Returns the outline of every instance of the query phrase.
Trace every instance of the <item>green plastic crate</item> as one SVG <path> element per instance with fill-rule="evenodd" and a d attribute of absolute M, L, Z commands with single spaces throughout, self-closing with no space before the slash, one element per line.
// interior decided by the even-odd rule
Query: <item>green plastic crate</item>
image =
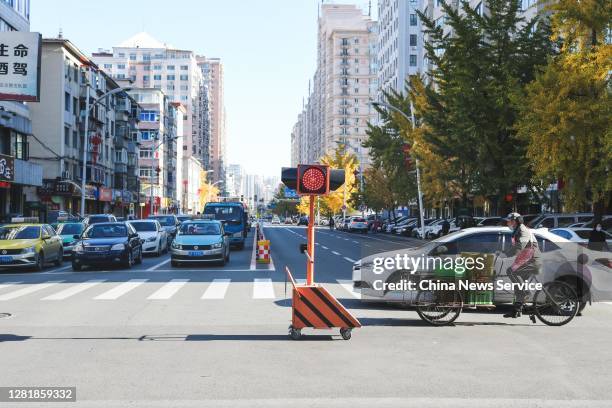
<path fill-rule="evenodd" d="M 468 293 L 468 304 L 475 305 L 493 305 L 493 291 L 472 291 Z"/>

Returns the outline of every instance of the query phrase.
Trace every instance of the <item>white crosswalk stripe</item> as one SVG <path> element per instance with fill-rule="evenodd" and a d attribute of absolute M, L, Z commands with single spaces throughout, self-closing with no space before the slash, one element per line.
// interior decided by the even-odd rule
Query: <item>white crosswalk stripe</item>
<path fill-rule="evenodd" d="M 202 299 L 222 299 L 224 298 L 230 283 L 232 279 L 214 279 L 206 290 L 202 296 Z"/>
<path fill-rule="evenodd" d="M 29 294 L 39 291 L 57 284 L 64 281 L 51 281 L 44 283 L 36 284 L 7 293 L 0 296 L 0 301 L 12 300 L 13 299 Z"/>
<path fill-rule="evenodd" d="M 173 279 L 163 286 L 146 299 L 153 300 L 165 300 L 169 299 L 179 291 L 190 279 Z"/>
<path fill-rule="evenodd" d="M 0 284 L 0 289 L 2 289 L 7 288 L 21 283 L 23 282 L 6 282 L 2 284 Z"/>
<path fill-rule="evenodd" d="M 94 298 L 96 300 L 115 300 L 129 292 L 148 281 L 150 279 L 132 279 L 119 285 L 99 295 Z"/>
<path fill-rule="evenodd" d="M 274 290 L 271 278 L 265 278 L 263 279 L 255 279 L 253 287 L 253 299 L 271 299 L 275 298 Z"/>
<path fill-rule="evenodd" d="M 106 281 L 104 280 L 90 280 L 85 282 L 75 285 L 56 293 L 43 298 L 41 300 L 63 300 L 69 297 L 84 291 Z"/>

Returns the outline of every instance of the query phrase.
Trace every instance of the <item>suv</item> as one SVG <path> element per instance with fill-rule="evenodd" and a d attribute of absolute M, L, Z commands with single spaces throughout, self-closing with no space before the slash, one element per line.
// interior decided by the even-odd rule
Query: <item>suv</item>
<path fill-rule="evenodd" d="M 531 221 L 528 225 L 529 227 L 534 229 L 545 228 L 559 228 L 566 227 L 575 223 L 592 221 L 593 213 L 558 214 L 560 213 L 552 214 L 542 214 Z"/>

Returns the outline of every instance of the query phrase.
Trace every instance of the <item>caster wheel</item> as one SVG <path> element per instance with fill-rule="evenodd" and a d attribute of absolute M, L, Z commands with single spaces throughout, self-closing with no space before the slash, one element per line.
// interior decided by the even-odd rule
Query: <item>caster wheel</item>
<path fill-rule="evenodd" d="M 340 330 L 340 334 L 344 340 L 349 340 L 351 337 L 351 333 L 352 329 L 350 328 L 341 328 Z"/>
<path fill-rule="evenodd" d="M 529 317 L 533 324 L 536 324 L 536 319 L 534 315 L 530 315 Z"/>
<path fill-rule="evenodd" d="M 296 329 L 292 326 L 290 326 L 289 329 L 289 335 L 292 340 L 299 340 L 301 337 L 301 329 Z"/>

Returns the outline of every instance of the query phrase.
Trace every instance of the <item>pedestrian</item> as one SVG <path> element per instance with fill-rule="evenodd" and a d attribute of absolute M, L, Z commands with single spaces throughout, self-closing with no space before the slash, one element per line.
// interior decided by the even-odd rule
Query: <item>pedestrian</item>
<path fill-rule="evenodd" d="M 446 219 L 445 219 L 442 224 L 442 231 L 441 235 L 443 236 L 448 234 L 450 229 L 450 224 L 448 220 Z"/>
<path fill-rule="evenodd" d="M 593 250 L 600 251 L 607 251 L 609 250 L 606 239 L 606 234 L 603 230 L 601 223 L 596 223 L 589 237 L 588 248 Z"/>
<path fill-rule="evenodd" d="M 329 221 L 329 229 L 332 230 L 334 229 L 334 220 L 332 216 L 330 214 Z"/>

